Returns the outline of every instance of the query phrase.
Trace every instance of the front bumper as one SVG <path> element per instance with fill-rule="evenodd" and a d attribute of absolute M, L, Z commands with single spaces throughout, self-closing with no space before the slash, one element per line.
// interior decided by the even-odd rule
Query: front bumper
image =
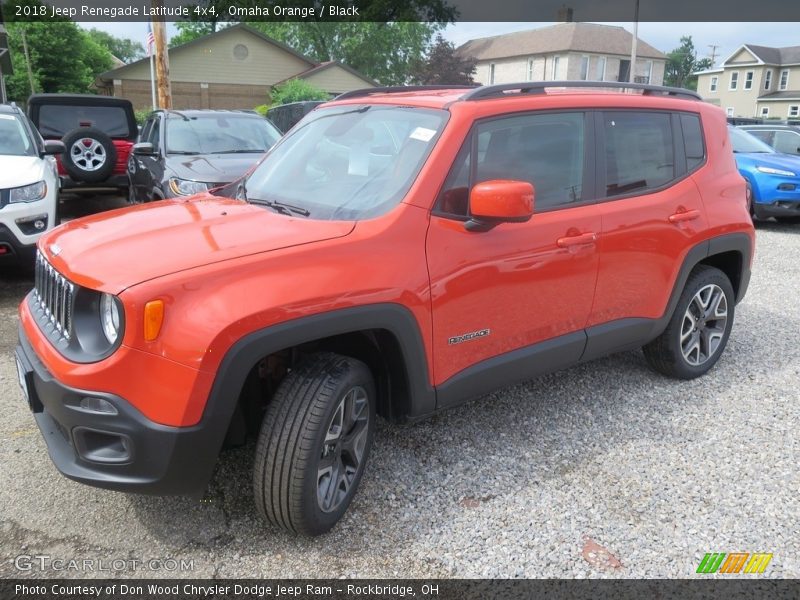
<path fill-rule="evenodd" d="M 174 427 L 158 424 L 148 419 L 122 398 L 106 393 L 76 389 L 62 384 L 53 377 L 35 354 L 21 327 L 16 355 L 27 390 L 30 407 L 47 445 L 49 454 L 56 468 L 65 476 L 76 481 L 98 487 L 129 492 L 162 495 L 202 495 L 213 471 L 219 446 L 218 442 L 219 432 L 206 421 L 191 427 Z M 115 413 L 94 411 L 80 406 L 83 398 L 101 398 Z"/>
<path fill-rule="evenodd" d="M 36 249 L 36 242 L 29 244 L 23 244 L 6 225 L 0 224 L 0 265 L 12 264 L 33 267 Z"/>

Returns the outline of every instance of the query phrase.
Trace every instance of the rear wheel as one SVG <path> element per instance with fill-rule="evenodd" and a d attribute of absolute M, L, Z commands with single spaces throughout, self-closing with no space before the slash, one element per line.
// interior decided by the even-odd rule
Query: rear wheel
<path fill-rule="evenodd" d="M 691 273 L 673 314 L 664 332 L 643 348 L 646 359 L 654 369 L 666 375 L 682 379 L 691 379 L 704 374 L 714 366 L 719 359 L 726 345 L 733 324 L 735 303 L 733 288 L 727 276 L 721 270 L 701 264 Z"/>
<path fill-rule="evenodd" d="M 308 357 L 285 377 L 268 407 L 258 439 L 254 469 L 254 492 L 257 509 L 271 523 L 289 531 L 311 535 L 319 535 L 331 529 L 346 511 L 355 494 L 367 461 L 375 423 L 375 386 L 371 372 L 364 363 L 355 359 L 331 353 L 319 353 Z"/>

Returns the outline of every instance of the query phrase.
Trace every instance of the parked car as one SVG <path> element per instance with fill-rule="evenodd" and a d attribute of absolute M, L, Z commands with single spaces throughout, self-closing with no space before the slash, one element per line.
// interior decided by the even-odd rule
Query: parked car
<path fill-rule="evenodd" d="M 756 137 L 780 153 L 800 155 L 800 126 L 773 124 L 767 124 L 763 125 L 744 125 L 739 128 Z"/>
<path fill-rule="evenodd" d="M 45 140 L 62 140 L 66 148 L 57 165 L 63 189 L 73 191 L 102 188 L 126 189 L 128 182 L 126 168 L 128 157 L 138 133 L 132 102 L 124 99 L 104 96 L 79 94 L 35 94 L 28 99 L 28 112 L 31 120 Z"/>
<path fill-rule="evenodd" d="M 64 146 L 59 142 L 43 140 L 21 109 L 14 105 L 0 104 L 0 264 L 32 267 L 34 263 L 35 244 L 42 233 L 56 225 L 59 184 L 54 155 L 63 152 Z"/>
<path fill-rule="evenodd" d="M 129 203 L 134 204 L 148 201 L 196 194 L 229 183 L 245 174 L 280 137 L 280 133 L 268 120 L 251 111 L 197 110 L 178 111 L 171 110 L 153 112 L 144 123 L 139 142 L 134 147 L 128 163 L 129 187 Z"/>
<path fill-rule="evenodd" d="M 256 436 L 253 481 L 256 507 L 268 521 L 289 531 L 315 535 L 329 530 L 343 516 L 362 478 L 379 414 L 389 421 L 415 421 L 504 386 L 614 352 L 640 348 L 656 371 L 681 380 L 702 376 L 720 360 L 733 325 L 735 309 L 748 287 L 755 238 L 744 189 L 728 140 L 724 113 L 689 91 L 641 84 L 598 84 L 644 91 L 639 94 L 592 90 L 592 82 L 527 83 L 476 88 L 374 88 L 348 93 L 309 114 L 245 177 L 216 191 L 92 216 L 66 224 L 41 239 L 35 288 L 21 304 L 17 362 L 23 389 L 57 468 L 69 478 L 101 487 L 158 494 L 203 494 L 223 443 L 243 443 L 248 433 Z"/>
<path fill-rule="evenodd" d="M 780 153 L 748 132 L 736 127 L 729 126 L 730 137 L 739 172 L 747 181 L 751 213 L 756 218 L 762 219 L 773 217 L 779 222 L 792 223 L 800 223 L 800 157 Z"/>

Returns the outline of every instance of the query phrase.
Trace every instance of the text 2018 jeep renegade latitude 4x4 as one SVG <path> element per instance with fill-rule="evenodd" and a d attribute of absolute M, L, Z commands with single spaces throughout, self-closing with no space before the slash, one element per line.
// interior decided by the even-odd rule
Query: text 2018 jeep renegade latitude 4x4
<path fill-rule="evenodd" d="M 685 91 L 629 83 L 627 91 L 573 89 L 574 83 L 547 83 L 462 89 L 375 89 L 348 93 L 308 114 L 246 177 L 217 191 L 119 210 L 70 222 L 40 239 L 35 288 L 22 303 L 18 363 L 21 382 L 57 469 L 74 480 L 112 489 L 159 494 L 202 494 L 224 443 L 241 443 L 249 432 L 257 435 L 253 484 L 257 509 L 272 523 L 295 532 L 318 534 L 332 527 L 348 507 L 364 471 L 378 415 L 392 421 L 418 419 L 505 385 L 617 351 L 641 347 L 655 370 L 684 380 L 704 374 L 721 356 L 749 279 L 755 235 L 721 111 Z"/>

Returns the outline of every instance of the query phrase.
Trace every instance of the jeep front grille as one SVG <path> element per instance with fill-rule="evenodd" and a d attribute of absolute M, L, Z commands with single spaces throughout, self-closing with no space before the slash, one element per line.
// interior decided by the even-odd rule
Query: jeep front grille
<path fill-rule="evenodd" d="M 45 316 L 53 325 L 58 333 L 66 339 L 70 339 L 72 332 L 72 314 L 75 286 L 57 271 L 45 258 L 41 252 L 37 251 L 35 266 L 35 286 L 34 291 L 35 299 Z"/>

